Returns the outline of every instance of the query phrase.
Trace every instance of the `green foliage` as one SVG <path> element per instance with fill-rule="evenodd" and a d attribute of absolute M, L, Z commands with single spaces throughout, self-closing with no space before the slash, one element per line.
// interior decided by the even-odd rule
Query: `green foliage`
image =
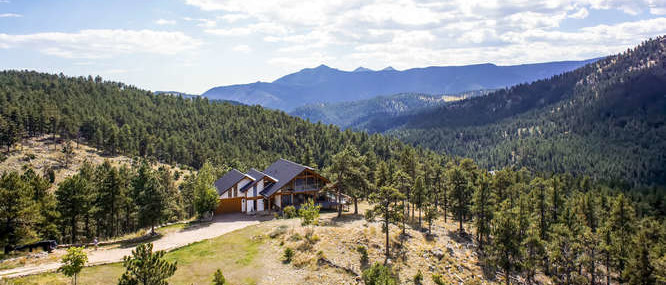
<path fill-rule="evenodd" d="M 123 259 L 123 266 L 127 269 L 120 278 L 119 285 L 132 285 L 136 284 L 149 285 L 165 285 L 169 283 L 166 280 L 174 274 L 177 268 L 177 264 L 166 261 L 163 257 L 166 252 L 160 251 L 153 252 L 153 247 L 152 243 L 138 245 L 132 252 L 132 256 L 125 256 Z"/>
<path fill-rule="evenodd" d="M 293 249 L 289 247 L 286 247 L 283 254 L 283 260 L 285 263 L 289 263 L 291 262 L 293 257 L 295 253 Z"/>
<path fill-rule="evenodd" d="M 493 240 L 489 254 L 489 258 L 492 264 L 496 266 L 502 270 L 505 276 L 506 283 L 509 284 L 510 275 L 520 268 L 519 267 L 521 256 L 521 252 L 519 234 L 519 226 L 515 216 L 517 216 L 515 209 L 509 208 L 509 204 L 506 200 L 500 207 L 500 211 L 496 213 L 492 221 L 492 232 Z"/>
<path fill-rule="evenodd" d="M 227 283 L 225 278 L 220 269 L 217 269 L 214 275 L 212 284 L 215 285 L 226 285 Z"/>
<path fill-rule="evenodd" d="M 359 132 L 343 131 L 332 125 L 316 124 L 290 116 L 284 112 L 265 109 L 259 106 L 236 105 L 199 98 L 188 99 L 178 96 L 155 95 L 148 91 L 117 82 L 104 81 L 100 78 L 84 77 L 70 77 L 25 71 L 2 71 L 0 75 L 0 98 L 7 98 L 0 105 L 0 135 L 0 144 L 7 146 L 13 145 L 22 133 L 32 136 L 56 133 L 63 139 L 75 139 L 79 133 L 81 140 L 111 154 L 116 153 L 132 157 L 154 158 L 167 163 L 176 163 L 200 169 L 206 161 L 216 165 L 227 165 L 235 168 L 246 169 L 250 167 L 264 168 L 280 157 L 296 161 L 309 157 L 304 163 L 314 164 L 319 168 L 330 165 L 333 155 L 343 150 L 346 145 L 353 144 L 364 155 L 370 150 L 382 159 L 387 159 L 404 146 L 393 139 Z"/>
<path fill-rule="evenodd" d="M 644 185 L 666 185 L 666 158 L 662 156 L 665 146 L 662 139 L 666 133 L 665 117 L 666 98 L 663 97 L 666 75 L 663 56 L 666 37 L 659 36 L 623 53 L 548 79 L 501 89 L 488 95 L 451 103 L 417 113 L 367 122 L 365 127 L 371 132 L 384 132 L 397 137 L 406 143 L 422 146 L 455 156 L 470 157 L 485 168 L 498 169 L 510 166 L 525 167 L 541 172 L 565 172 L 590 175 L 593 179 L 621 180 Z M 648 69 L 644 62 L 653 62 Z"/>
<path fill-rule="evenodd" d="M 367 248 L 365 246 L 361 245 L 359 245 L 356 249 L 360 254 L 360 261 L 361 265 L 366 265 L 368 262 L 369 261 Z"/>
<path fill-rule="evenodd" d="M 298 217 L 297 211 L 295 207 L 290 205 L 283 208 L 283 216 L 285 219 L 289 219 L 293 218 Z"/>
<path fill-rule="evenodd" d="M 357 148 L 352 145 L 347 145 L 343 150 L 332 157 L 332 163 L 330 169 L 327 170 L 330 174 L 335 189 L 338 193 L 338 198 L 340 198 L 340 194 L 343 193 L 351 197 L 354 201 L 354 214 L 358 214 L 358 209 L 357 200 L 365 193 L 361 190 L 367 189 L 369 186 L 366 175 L 367 170 L 365 166 L 365 157 L 358 152 Z M 341 216 L 342 210 L 342 206 L 341 202 L 338 206 L 338 216 Z"/>
<path fill-rule="evenodd" d="M 375 204 L 373 211 L 377 217 L 380 217 L 382 221 L 382 229 L 385 234 L 385 258 L 388 259 L 390 255 L 389 234 L 389 225 L 392 223 L 396 223 L 403 220 L 403 206 L 398 204 L 397 202 L 404 199 L 405 196 L 396 189 L 390 186 L 382 186 L 379 191 L 375 192 L 370 195 L 370 201 Z"/>
<path fill-rule="evenodd" d="M 143 226 L 149 226 L 153 232 L 155 227 L 164 216 L 163 212 L 166 207 L 167 196 L 164 187 L 160 183 L 158 178 L 155 172 L 145 160 L 139 168 L 132 182 L 134 198 L 138 211 L 139 224 Z"/>
<path fill-rule="evenodd" d="M 321 206 L 315 204 L 313 199 L 307 199 L 306 203 L 302 204 L 300 209 L 298 210 L 298 214 L 301 219 L 302 226 L 313 225 L 317 225 L 318 223 L 319 213 Z"/>
<path fill-rule="evenodd" d="M 442 275 L 440 274 L 433 274 L 432 277 L 433 282 L 437 285 L 443 285 L 447 284 L 442 280 Z"/>
<path fill-rule="evenodd" d="M 394 285 L 398 284 L 398 281 L 394 274 L 390 268 L 379 263 L 374 263 L 371 267 L 363 271 L 362 276 L 363 281 L 367 285 Z"/>
<path fill-rule="evenodd" d="M 413 281 L 415 285 L 421 285 L 423 282 L 423 275 L 421 271 L 422 270 L 418 270 L 414 277 L 413 276 Z"/>
<path fill-rule="evenodd" d="M 205 163 L 196 176 L 194 187 L 194 207 L 199 217 L 202 217 L 206 214 L 212 213 L 218 205 L 218 195 L 213 183 L 215 182 L 216 176 L 210 163 Z"/>
<path fill-rule="evenodd" d="M 62 264 L 58 271 L 69 277 L 73 277 L 73 283 L 76 284 L 77 282 L 77 276 L 85 265 L 88 260 L 87 254 L 84 251 L 83 247 L 71 247 L 67 249 L 67 253 L 62 257 L 61 262 Z"/>
<path fill-rule="evenodd" d="M 10 173 L 3 173 L 0 177 L 0 235 L 3 245 L 15 246 L 18 242 L 22 242 L 34 238 L 35 234 L 33 227 L 37 222 L 39 217 L 38 206 L 32 198 L 30 185 L 23 180 L 15 171 Z"/>

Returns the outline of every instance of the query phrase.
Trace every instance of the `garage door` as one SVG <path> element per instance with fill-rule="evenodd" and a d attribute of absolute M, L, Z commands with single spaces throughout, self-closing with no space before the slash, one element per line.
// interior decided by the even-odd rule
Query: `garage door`
<path fill-rule="evenodd" d="M 216 214 L 227 213 L 240 213 L 241 211 L 242 201 L 243 197 L 237 197 L 239 198 L 234 198 L 220 199 L 219 202 L 217 209 L 215 211 Z"/>

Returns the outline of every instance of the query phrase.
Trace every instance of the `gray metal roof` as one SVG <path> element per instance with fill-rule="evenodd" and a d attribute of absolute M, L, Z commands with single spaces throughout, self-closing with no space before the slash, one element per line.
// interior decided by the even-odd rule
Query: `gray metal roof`
<path fill-rule="evenodd" d="M 281 158 L 268 167 L 268 168 L 262 172 L 269 176 L 274 178 L 277 182 L 271 186 L 262 190 L 260 194 L 266 197 L 270 197 L 272 195 L 303 171 L 307 169 L 314 170 L 313 168 L 309 167 Z"/>
<path fill-rule="evenodd" d="M 246 174 L 247 176 L 251 177 L 255 180 L 243 187 L 243 188 L 239 190 L 244 193 L 245 192 L 261 180 L 266 177 L 276 182 L 279 180 L 253 168 L 251 168 Z"/>
<path fill-rule="evenodd" d="M 240 181 L 244 178 L 254 179 L 253 178 L 241 172 L 236 169 L 232 169 L 232 170 L 228 172 L 214 183 L 218 195 L 221 195 L 227 190 Z"/>

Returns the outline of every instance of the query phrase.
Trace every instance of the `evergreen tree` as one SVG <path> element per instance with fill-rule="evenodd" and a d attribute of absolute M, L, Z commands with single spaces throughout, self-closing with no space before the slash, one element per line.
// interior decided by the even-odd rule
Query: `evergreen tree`
<path fill-rule="evenodd" d="M 148 164 L 147 162 L 143 162 L 139 168 L 137 174 L 134 178 L 132 185 L 136 204 L 138 209 L 139 222 L 141 226 L 149 226 L 151 229 L 151 233 L 154 234 L 154 229 L 155 227 L 163 217 L 163 212 L 166 202 L 165 194 L 154 172 Z"/>
<path fill-rule="evenodd" d="M 518 214 L 516 210 L 509 207 L 506 201 L 501 204 L 498 212 L 496 212 L 492 221 L 492 235 L 493 237 L 489 253 L 489 261 L 504 273 L 506 285 L 510 284 L 510 276 L 520 268 L 520 261 L 522 257 L 521 243 L 522 241 L 517 238 L 519 230 L 519 225 L 515 218 Z"/>
<path fill-rule="evenodd" d="M 470 206 L 470 202 L 472 186 L 470 182 L 470 177 L 458 166 L 454 166 L 447 171 L 447 176 L 449 192 L 452 209 L 456 218 L 459 222 L 459 231 L 464 233 L 463 222 L 465 221 L 465 217 L 469 214 Z"/>
<path fill-rule="evenodd" d="M 0 234 L 2 242 L 5 247 L 5 253 L 8 253 L 10 248 L 14 246 L 23 239 L 34 235 L 33 228 L 38 213 L 34 201 L 30 198 L 32 194 L 26 184 L 16 172 L 3 173 L 0 179 L 0 224 L 1 222 Z"/>
<path fill-rule="evenodd" d="M 483 251 L 483 246 L 490 238 L 490 233 L 491 229 L 490 224 L 493 217 L 494 209 L 494 199 L 490 187 L 490 179 L 487 174 L 483 174 L 479 179 L 478 186 L 475 190 L 472 199 L 472 206 L 471 210 L 474 217 L 474 225 L 476 229 L 476 237 L 478 244 L 479 250 Z"/>
<path fill-rule="evenodd" d="M 382 186 L 378 191 L 371 194 L 370 199 L 375 205 L 373 211 L 376 215 L 380 216 L 382 220 L 382 229 L 385 234 L 385 257 L 387 261 L 390 257 L 389 225 L 404 219 L 403 214 L 403 207 L 398 205 L 398 201 L 403 200 L 404 196 L 396 189 L 390 186 Z"/>
<path fill-rule="evenodd" d="M 58 203 L 57 209 L 60 214 L 63 224 L 63 236 L 69 236 L 70 243 L 74 243 L 78 241 L 77 234 L 79 230 L 78 225 L 86 211 L 85 202 L 85 194 L 87 193 L 90 186 L 89 182 L 80 175 L 78 174 L 66 179 L 58 185 L 58 188 L 55 193 Z M 69 228 L 69 235 L 64 232 L 67 227 Z"/>
<path fill-rule="evenodd" d="M 127 271 L 119 278 L 119 285 L 131 285 L 135 284 L 148 285 L 164 285 L 168 284 L 167 279 L 175 273 L 177 266 L 175 262 L 171 263 L 164 259 L 165 251 L 159 251 L 153 252 L 153 243 L 138 245 L 132 252 L 132 256 L 125 256 L 123 259 L 123 265 Z"/>
<path fill-rule="evenodd" d="M 359 154 L 355 147 L 347 145 L 344 150 L 332 157 L 332 164 L 329 172 L 331 173 L 334 185 L 338 192 L 338 217 L 341 216 L 342 210 L 341 197 L 340 193 L 344 193 L 352 197 L 354 204 L 354 214 L 358 214 L 358 200 L 363 192 L 362 190 L 369 187 L 369 183 L 366 178 L 366 172 L 369 172 L 365 168 L 364 162 L 365 158 Z"/>

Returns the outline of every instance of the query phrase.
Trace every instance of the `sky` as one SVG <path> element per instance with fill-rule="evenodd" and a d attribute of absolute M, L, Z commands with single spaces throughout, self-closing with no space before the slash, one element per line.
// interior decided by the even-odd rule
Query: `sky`
<path fill-rule="evenodd" d="M 25 69 L 76 76 L 95 75 L 152 90 L 170 90 L 199 94 L 215 86 L 274 80 L 289 73 L 323 64 L 343 70 L 352 70 L 360 66 L 375 69 L 391 66 L 399 70 L 417 67 L 487 63 L 503 65 L 565 60 L 581 60 L 619 53 L 649 38 L 666 34 L 666 0 L 449 0 L 445 1 L 397 0 L 360 1 L 356 0 L 313 0 L 305 1 L 283 0 L 57 0 L 0 0 L 0 69 Z"/>

